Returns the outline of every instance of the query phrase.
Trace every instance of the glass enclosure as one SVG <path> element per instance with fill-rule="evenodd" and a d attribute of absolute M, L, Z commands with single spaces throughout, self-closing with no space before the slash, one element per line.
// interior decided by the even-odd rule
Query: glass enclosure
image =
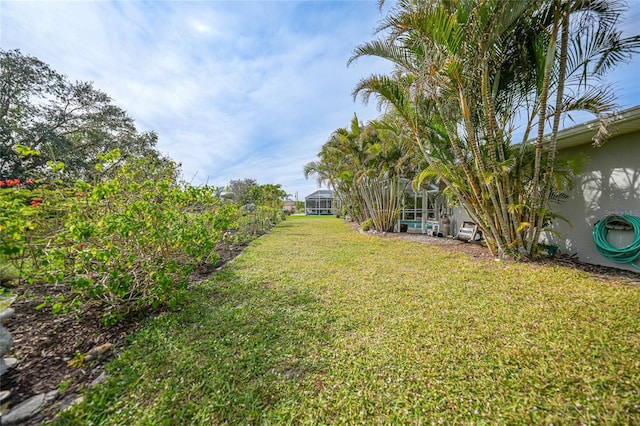
<path fill-rule="evenodd" d="M 415 191 L 408 185 L 403 195 L 402 206 L 398 219 L 398 230 L 402 232 L 414 232 L 427 233 L 438 232 L 440 216 L 439 212 L 440 204 L 440 195 L 439 188 L 434 185 L 430 185 L 426 188 Z"/>
<path fill-rule="evenodd" d="M 328 190 L 319 190 L 305 197 L 305 213 L 308 215 L 330 215 L 334 214 L 334 195 L 332 191 Z"/>

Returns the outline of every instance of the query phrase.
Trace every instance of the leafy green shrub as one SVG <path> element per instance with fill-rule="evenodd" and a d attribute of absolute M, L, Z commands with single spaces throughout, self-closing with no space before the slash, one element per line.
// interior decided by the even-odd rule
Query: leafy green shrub
<path fill-rule="evenodd" d="M 6 180 L 0 181 L 0 254 L 6 258 L 19 257 L 23 255 L 26 249 L 27 235 L 28 230 L 33 229 L 34 225 L 32 217 L 35 213 L 35 208 L 38 204 L 38 201 L 32 201 L 33 196 L 30 189 L 26 188 L 22 189 L 20 181 L 16 180 Z"/>
<path fill-rule="evenodd" d="M 49 235 L 56 227 L 56 218 L 52 216 L 51 212 L 45 213 L 44 198 L 48 196 L 49 191 L 37 185 L 35 181 L 29 179 L 22 183 L 17 179 L 0 180 L 0 262 L 2 266 L 0 270 L 0 283 L 11 282 L 13 286 L 18 283 L 21 278 L 31 273 L 40 254 L 39 248 L 43 246 L 44 236 Z"/>
<path fill-rule="evenodd" d="M 361 223 L 361 229 L 364 231 L 368 231 L 372 229 L 374 224 L 372 219 L 371 218 L 366 220 Z"/>
<path fill-rule="evenodd" d="M 222 207 L 210 187 L 178 186 L 170 175 L 163 179 L 138 181 L 134 176 L 135 168 L 123 167 L 113 179 L 91 186 L 83 182 L 76 183 L 77 196 L 66 203 L 67 213 L 66 222 L 50 247 L 44 251 L 46 262 L 43 266 L 49 280 L 53 282 L 67 281 L 77 296 L 86 301 L 98 301 L 106 307 L 105 321 L 114 322 L 126 311 L 158 307 L 163 303 L 173 304 L 188 284 L 188 276 L 199 262 L 216 262 L 215 246 L 233 221 L 234 210 Z"/>
<path fill-rule="evenodd" d="M 281 221 L 285 219 L 285 215 L 281 208 L 268 205 L 258 205 L 251 209 L 251 211 L 244 210 L 244 211 L 238 221 L 238 234 L 247 234 L 246 235 L 246 240 L 248 241 L 258 235 L 261 235 L 267 232 Z M 241 235 L 237 235 L 237 239 L 241 237 Z"/>
<path fill-rule="evenodd" d="M 285 217 L 277 191 L 268 197 L 270 185 L 262 186 L 258 203 L 241 207 L 235 203 L 223 203 L 215 188 L 177 184 L 179 171 L 175 163 L 151 158 L 138 158 L 116 167 L 120 154 L 116 151 L 100 156 L 99 170 L 109 169 L 110 178 L 93 184 L 81 181 L 72 184 L 59 180 L 37 183 L 31 179 L 24 185 L 16 179 L 4 181 L 0 186 L 0 262 L 12 264 L 19 277 L 28 277 L 29 282 L 40 281 L 68 285 L 72 291 L 70 298 L 67 293 L 49 297 L 40 307 L 50 305 L 54 313 L 76 308 L 96 307 L 103 310 L 105 323 L 114 323 L 127 312 L 174 304 L 187 288 L 188 278 L 194 267 L 203 262 L 215 263 L 219 259 L 215 249 L 225 245 L 241 245 L 266 232 Z M 61 170 L 65 165 L 56 164 Z"/>

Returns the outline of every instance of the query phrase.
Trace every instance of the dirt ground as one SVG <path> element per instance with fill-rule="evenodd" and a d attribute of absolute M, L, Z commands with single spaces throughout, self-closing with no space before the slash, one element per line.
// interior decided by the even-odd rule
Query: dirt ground
<path fill-rule="evenodd" d="M 104 364 L 122 348 L 128 335 L 138 329 L 146 317 L 142 315 L 129 316 L 112 328 L 105 328 L 100 321 L 101 312 L 93 310 L 77 313 L 52 315 L 49 309 L 36 310 L 37 306 L 48 296 L 58 296 L 60 290 L 50 286 L 33 284 L 13 292 L 19 296 L 12 306 L 17 312 L 4 323 L 14 338 L 13 350 L 7 355 L 17 359 L 18 363 L 1 378 L 0 389 L 12 392 L 7 401 L 12 407 L 32 396 L 57 389 L 64 390 L 50 408 L 26 424 L 32 425 L 39 424 L 52 418 L 57 411 L 68 405 L 102 373 Z M 464 252 L 477 261 L 492 261 L 496 258 L 480 243 L 466 243 L 455 239 L 432 237 L 419 234 L 399 233 L 368 233 L 371 237 L 403 239 L 458 252 Z M 640 285 L 640 274 L 613 268 L 583 264 L 568 255 L 542 260 L 565 265 L 589 272 L 602 279 L 621 279 Z M 220 266 L 232 259 L 242 251 L 240 247 L 232 250 L 220 250 L 221 258 L 215 265 L 204 265 L 193 275 L 193 282 L 203 281 Z M 95 359 L 78 364 L 78 354 L 86 354 L 95 348 L 111 346 L 109 350 Z M 355 233 L 358 225 L 352 225 Z"/>

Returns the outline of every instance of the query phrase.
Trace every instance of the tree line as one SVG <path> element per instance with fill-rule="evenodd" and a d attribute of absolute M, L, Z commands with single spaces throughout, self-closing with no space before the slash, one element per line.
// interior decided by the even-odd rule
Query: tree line
<path fill-rule="evenodd" d="M 91 82 L 71 81 L 40 60 L 17 50 L 0 50 L 0 179 L 15 178 L 41 178 L 55 172 L 67 179 L 95 180 L 109 171 L 95 168 L 101 161 L 100 157 L 117 148 L 120 153 L 119 164 L 132 157 L 148 157 L 166 161 L 156 149 L 157 137 L 156 132 L 138 132 L 131 116 L 115 104 L 107 94 L 95 88 Z M 55 170 L 58 164 L 64 164 L 64 170 Z"/>

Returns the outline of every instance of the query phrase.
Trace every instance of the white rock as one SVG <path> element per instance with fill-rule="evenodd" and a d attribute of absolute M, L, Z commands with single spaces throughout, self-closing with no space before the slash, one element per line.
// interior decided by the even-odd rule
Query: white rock
<path fill-rule="evenodd" d="M 46 406 L 56 399 L 59 391 L 55 390 L 50 392 L 36 395 L 24 401 L 6 413 L 2 417 L 2 425 L 5 426 L 15 425 L 25 421 L 41 412 Z"/>
<path fill-rule="evenodd" d="M 99 376 L 94 379 L 91 383 L 92 386 L 96 385 L 103 382 L 106 378 L 106 373 L 104 372 L 102 372 Z"/>
<path fill-rule="evenodd" d="M 0 356 L 0 375 L 4 374 L 11 367 L 16 364 L 17 360 L 14 358 L 1 358 Z"/>
<path fill-rule="evenodd" d="M 1 322 L 5 319 L 11 317 L 15 312 L 13 308 L 8 308 L 0 312 L 0 322 Z"/>
<path fill-rule="evenodd" d="M 3 327 L 0 324 L 0 357 L 10 350 L 13 344 L 13 340 L 11 335 L 8 330 Z"/>

